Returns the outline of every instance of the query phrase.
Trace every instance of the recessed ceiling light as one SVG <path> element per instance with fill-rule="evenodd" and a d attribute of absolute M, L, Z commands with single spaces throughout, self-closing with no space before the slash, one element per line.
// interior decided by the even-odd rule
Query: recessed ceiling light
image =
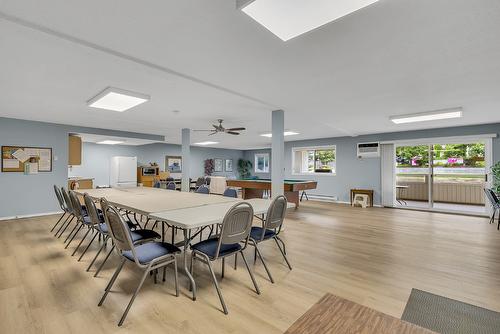
<path fill-rule="evenodd" d="M 123 141 L 107 140 L 102 140 L 104 141 L 97 142 L 97 144 L 112 145 L 121 144 L 125 142 Z"/>
<path fill-rule="evenodd" d="M 377 0 L 285 0 L 256 0 L 248 2 L 241 10 L 251 17 L 270 31 L 284 41 L 288 40 L 317 28 L 321 26 L 358 10 L 379 1 Z"/>
<path fill-rule="evenodd" d="M 284 136 L 289 136 L 296 135 L 300 134 L 298 132 L 290 131 L 285 131 L 284 134 Z M 272 137 L 272 133 L 264 133 L 266 134 L 261 134 L 261 136 L 270 138 Z"/>
<path fill-rule="evenodd" d="M 206 141 L 204 142 L 200 142 L 192 144 L 195 145 L 202 145 L 200 146 L 213 145 L 220 143 L 218 142 L 210 141 Z"/>
<path fill-rule="evenodd" d="M 90 107 L 109 110 L 121 112 L 125 111 L 131 108 L 150 100 L 150 96 L 143 94 L 129 91 L 112 87 L 108 87 L 100 93 L 88 101 L 87 100 L 87 105 Z"/>
<path fill-rule="evenodd" d="M 458 118 L 462 117 L 463 112 L 462 108 L 455 108 L 453 109 L 449 109 L 439 110 L 428 112 L 411 114 L 396 116 L 392 116 L 389 118 L 393 123 L 398 124 L 410 123 L 417 122 L 428 121 L 432 121 L 446 119 Z"/>

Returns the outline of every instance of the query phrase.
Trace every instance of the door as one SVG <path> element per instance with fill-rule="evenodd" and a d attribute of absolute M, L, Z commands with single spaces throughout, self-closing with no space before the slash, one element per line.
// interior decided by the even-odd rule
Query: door
<path fill-rule="evenodd" d="M 409 208 L 426 209 L 438 211 L 477 214 L 486 214 L 488 206 L 484 194 L 484 188 L 490 186 L 487 173 L 491 165 L 491 139 L 444 140 L 436 140 L 437 143 L 427 143 L 396 146 L 396 206 L 403 208 Z"/>
<path fill-rule="evenodd" d="M 396 147 L 396 184 L 395 188 L 396 198 L 396 206 L 403 207 L 427 209 L 431 208 L 431 203 L 429 202 L 431 190 L 429 186 L 431 177 L 431 171 L 429 161 L 429 145 L 405 145 Z"/>
<path fill-rule="evenodd" d="M 430 204 L 432 208 L 441 211 L 450 211 L 483 214 L 485 213 L 485 202 L 484 189 L 487 185 L 487 145 L 485 141 L 472 141 L 470 142 L 453 142 L 434 144 L 430 145 L 431 151 L 431 163 Z"/>

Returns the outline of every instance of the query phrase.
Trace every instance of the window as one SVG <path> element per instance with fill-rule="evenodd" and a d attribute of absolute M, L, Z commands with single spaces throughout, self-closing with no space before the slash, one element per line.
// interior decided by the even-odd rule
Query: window
<path fill-rule="evenodd" d="M 292 168 L 293 174 L 318 174 L 335 175 L 336 171 L 336 146 L 321 146 L 319 147 L 299 147 L 291 149 L 293 158 L 292 163 Z"/>
<path fill-rule="evenodd" d="M 254 163 L 255 169 L 255 173 L 269 173 L 269 154 L 267 153 L 261 153 L 259 154 L 255 154 L 255 165 Z"/>

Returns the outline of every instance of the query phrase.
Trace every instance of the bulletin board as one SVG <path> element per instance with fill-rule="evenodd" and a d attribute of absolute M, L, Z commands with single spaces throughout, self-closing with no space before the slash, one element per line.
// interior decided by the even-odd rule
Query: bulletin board
<path fill-rule="evenodd" d="M 52 172 L 52 148 L 15 146 L 1 146 L 1 165 L 2 163 L 1 172 L 24 172 L 29 169 L 31 175 L 40 172 Z"/>

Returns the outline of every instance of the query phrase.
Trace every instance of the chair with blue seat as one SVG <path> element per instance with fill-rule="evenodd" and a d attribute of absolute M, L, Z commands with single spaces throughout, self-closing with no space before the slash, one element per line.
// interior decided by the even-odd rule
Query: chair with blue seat
<path fill-rule="evenodd" d="M 224 191 L 223 196 L 228 197 L 237 198 L 238 196 L 237 190 L 232 188 L 228 188 Z"/>
<path fill-rule="evenodd" d="M 71 256 L 74 256 L 89 234 L 93 235 L 88 245 L 84 250 L 78 260 L 80 261 L 89 248 L 92 243 L 99 234 L 96 228 L 97 225 L 104 223 L 104 218 L 101 212 L 97 218 L 98 222 L 93 222 L 91 218 L 88 213 L 88 210 L 86 206 L 82 206 L 79 199 L 77 195 L 74 191 L 70 191 L 69 196 L 73 206 L 79 225 L 76 231 L 70 240 L 67 244 L 65 248 L 67 248 L 72 241 L 82 228 L 87 228 L 87 231 L 84 235 L 80 242 L 74 250 Z M 77 209 L 80 208 L 80 210 Z"/>
<path fill-rule="evenodd" d="M 114 207 L 106 206 L 106 209 L 103 208 L 111 237 L 116 248 L 122 259 L 106 288 L 104 294 L 99 302 L 99 307 L 103 304 L 107 296 L 124 265 L 127 261 L 133 264 L 143 272 L 141 279 L 126 308 L 117 326 L 122 325 L 134 301 L 146 278 L 150 272 L 155 272 L 160 268 L 164 268 L 172 263 L 174 268 L 176 296 L 179 296 L 176 254 L 180 253 L 180 249 L 171 244 L 160 242 L 151 242 L 138 245 L 134 244 L 130 229 L 118 211 Z M 163 273 L 165 280 L 165 269 Z"/>
<path fill-rule="evenodd" d="M 492 207 L 492 215 L 490 219 L 490 224 L 494 222 L 497 211 L 500 211 L 500 201 L 497 196 L 495 192 L 491 189 L 489 189 L 485 188 L 484 190 L 487 197 Z M 500 215 L 499 213 L 498 224 L 497 229 L 500 229 Z"/>
<path fill-rule="evenodd" d="M 205 177 L 198 177 L 195 184 L 194 188 L 191 189 L 195 190 L 199 189 L 198 188 L 202 186 L 207 185 L 207 181 Z"/>
<path fill-rule="evenodd" d="M 274 283 L 273 277 L 270 272 L 258 247 L 258 244 L 264 241 L 272 239 L 275 241 L 290 270 L 293 270 L 286 256 L 286 251 L 285 244 L 279 236 L 284 219 L 287 207 L 287 200 L 285 196 L 281 195 L 273 200 L 268 210 L 265 218 L 262 222 L 262 227 L 253 226 L 250 233 L 250 242 L 255 248 L 255 253 L 254 260 L 255 262 L 258 255 L 268 275 L 271 282 Z M 281 241 L 283 248 L 279 245 Z"/>
<path fill-rule="evenodd" d="M 161 239 L 161 235 L 154 230 L 146 229 L 141 228 L 126 219 L 126 223 L 131 232 L 131 237 L 134 244 L 136 245 L 149 242 L 153 242 L 157 239 Z M 115 248 L 114 242 L 112 246 L 105 258 L 98 268 L 94 276 L 95 278 L 99 274 L 103 267 Z M 106 212 L 106 211 L 110 206 L 108 202 L 105 198 L 100 198 L 100 204 L 102 212 Z M 105 215 L 103 215 L 105 222 L 105 226 L 106 232 L 109 237 L 109 224 Z M 94 261 L 98 257 L 99 253 L 95 255 Z M 101 248 L 105 247 L 105 242 L 101 247 Z M 92 264 L 91 264 L 87 270 L 88 271 Z"/>
<path fill-rule="evenodd" d="M 84 202 L 87 209 L 88 215 L 96 231 L 102 238 L 103 242 L 101 246 L 95 256 L 86 270 L 88 272 L 98 257 L 99 255 L 106 245 L 110 237 L 109 234 L 109 230 L 105 222 L 100 220 L 101 215 L 104 219 L 103 213 L 100 214 L 97 208 L 95 203 L 89 195 L 86 192 L 84 195 Z"/>
<path fill-rule="evenodd" d="M 209 188 L 205 185 L 200 186 L 198 189 L 197 188 L 195 192 L 197 193 L 204 194 L 209 194 Z"/>
<path fill-rule="evenodd" d="M 215 287 L 225 314 L 229 314 L 212 267 L 211 262 L 222 259 L 222 278 L 224 274 L 224 261 L 226 257 L 240 253 L 243 259 L 256 291 L 258 295 L 261 294 L 252 272 L 249 267 L 243 252 L 247 246 L 249 239 L 253 218 L 253 208 L 248 202 L 241 202 L 234 205 L 226 214 L 221 225 L 221 232 L 218 236 L 202 241 L 191 246 L 192 252 L 190 270 L 192 276 L 194 272 L 194 261 L 197 260 L 207 264 Z"/>

